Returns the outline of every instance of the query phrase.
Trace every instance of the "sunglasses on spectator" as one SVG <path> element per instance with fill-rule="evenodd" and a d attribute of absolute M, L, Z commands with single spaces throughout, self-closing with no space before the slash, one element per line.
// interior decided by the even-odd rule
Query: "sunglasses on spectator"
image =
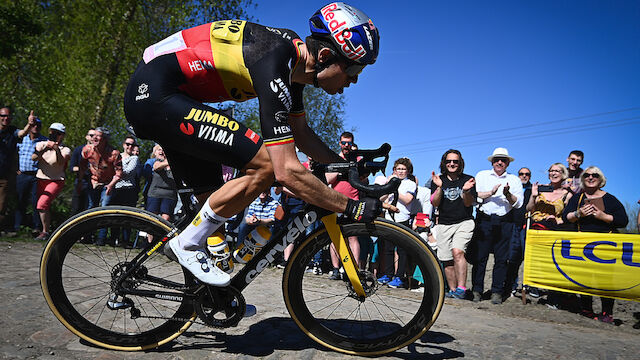
<path fill-rule="evenodd" d="M 93 133 L 89 133 L 90 134 L 86 134 L 88 135 L 86 136 L 93 137 L 97 134 Z"/>
<path fill-rule="evenodd" d="M 353 142 L 347 141 L 340 141 L 340 144 L 343 145 L 353 145 Z"/>
<path fill-rule="evenodd" d="M 508 159 L 503 157 L 495 157 L 492 159 L 492 163 L 497 163 L 495 162 L 502 161 L 504 163 L 508 163 Z"/>
<path fill-rule="evenodd" d="M 125 142 L 124 144 L 129 146 L 133 146 L 137 144 L 133 143 Z"/>
<path fill-rule="evenodd" d="M 449 159 L 445 160 L 445 163 L 448 164 L 448 163 L 459 164 L 459 160 L 457 159 Z"/>
<path fill-rule="evenodd" d="M 585 179 L 591 177 L 596 178 L 594 179 L 598 179 L 600 178 L 600 174 L 596 173 L 585 173 L 584 176 Z"/>
<path fill-rule="evenodd" d="M 519 172 L 518 175 L 521 176 L 531 176 L 531 173 Z"/>
<path fill-rule="evenodd" d="M 0 114 L 0 117 L 7 118 L 8 118 L 12 115 L 8 114 Z"/>

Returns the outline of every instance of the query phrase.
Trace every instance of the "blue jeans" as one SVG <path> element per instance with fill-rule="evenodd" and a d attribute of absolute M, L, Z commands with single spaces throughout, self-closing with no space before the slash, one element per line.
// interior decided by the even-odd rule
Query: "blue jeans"
<path fill-rule="evenodd" d="M 111 196 L 106 194 L 106 186 L 100 186 L 96 188 L 90 188 L 88 193 L 89 201 L 89 208 L 101 206 L 106 206 L 110 204 Z M 107 228 L 99 229 L 97 243 L 104 242 L 107 232 Z"/>
<path fill-rule="evenodd" d="M 18 202 L 14 220 L 14 227 L 15 231 L 19 230 L 26 212 L 28 206 L 31 205 L 33 210 L 32 219 L 32 223 L 33 229 L 43 228 L 42 227 L 38 211 L 36 210 L 37 196 L 37 179 L 35 174 L 18 174 L 16 177 L 16 184 L 17 200 Z"/>

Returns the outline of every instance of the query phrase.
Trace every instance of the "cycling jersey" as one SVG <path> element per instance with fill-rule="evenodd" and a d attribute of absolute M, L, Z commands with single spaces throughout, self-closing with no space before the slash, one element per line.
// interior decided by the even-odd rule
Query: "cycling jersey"
<path fill-rule="evenodd" d="M 228 165 L 241 169 L 253 158 L 263 143 L 267 146 L 292 143 L 293 135 L 288 123 L 289 116 L 303 115 L 302 96 L 303 84 L 291 84 L 291 75 L 297 66 L 305 66 L 300 60 L 300 48 L 303 43 L 292 30 L 273 28 L 238 20 L 226 20 L 211 23 L 180 31 L 147 48 L 125 92 L 125 115 L 140 137 L 153 139 L 162 144 L 169 158 L 178 157 L 183 166 L 189 158 L 197 158 L 194 164 L 203 165 L 202 161 Z M 257 97 L 259 101 L 262 138 L 224 112 L 210 107 L 202 102 L 243 101 Z M 191 182 L 201 186 L 212 180 L 186 170 L 182 177 L 202 177 Z"/>

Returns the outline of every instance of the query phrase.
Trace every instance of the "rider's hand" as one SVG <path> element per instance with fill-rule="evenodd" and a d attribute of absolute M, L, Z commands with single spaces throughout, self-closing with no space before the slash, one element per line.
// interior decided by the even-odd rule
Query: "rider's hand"
<path fill-rule="evenodd" d="M 382 207 L 382 203 L 379 199 L 371 198 L 364 198 L 358 201 L 350 199 L 348 201 L 347 206 L 344 212 L 349 218 L 358 222 L 364 222 L 366 223 L 371 222 L 377 217 L 380 212 Z"/>

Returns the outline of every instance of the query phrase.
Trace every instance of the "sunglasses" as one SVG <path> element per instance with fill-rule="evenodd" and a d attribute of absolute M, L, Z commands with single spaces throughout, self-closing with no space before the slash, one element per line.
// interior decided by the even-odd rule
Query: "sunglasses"
<path fill-rule="evenodd" d="M 518 175 L 521 176 L 531 176 L 531 173 L 519 172 Z"/>
<path fill-rule="evenodd" d="M 137 144 L 133 143 L 130 143 L 126 142 L 124 144 L 129 146 L 133 146 Z"/>
<path fill-rule="evenodd" d="M 591 177 L 596 178 L 594 179 L 598 179 L 600 178 L 600 174 L 596 173 L 585 173 L 584 176 L 585 179 Z"/>
<path fill-rule="evenodd" d="M 350 77 L 354 77 L 360 74 L 366 65 L 358 64 L 354 64 L 347 66 L 345 69 L 345 73 Z"/>
<path fill-rule="evenodd" d="M 353 145 L 353 142 L 345 141 L 340 141 L 340 144 L 343 145 Z"/>
<path fill-rule="evenodd" d="M 497 163 L 495 162 L 502 161 L 504 163 L 508 163 L 508 159 L 503 157 L 496 157 L 492 159 L 492 163 Z"/>
<path fill-rule="evenodd" d="M 8 114 L 0 114 L 0 117 L 4 118 L 8 118 L 12 115 Z"/>
<path fill-rule="evenodd" d="M 459 160 L 457 159 L 449 159 L 445 160 L 445 163 L 448 164 L 448 163 L 459 164 Z"/>

